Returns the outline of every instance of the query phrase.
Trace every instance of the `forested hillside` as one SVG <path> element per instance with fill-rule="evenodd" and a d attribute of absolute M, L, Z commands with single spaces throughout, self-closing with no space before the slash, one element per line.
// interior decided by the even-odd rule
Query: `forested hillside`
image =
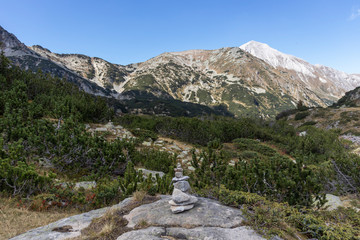
<path fill-rule="evenodd" d="M 294 239 L 300 235 L 305 238 L 334 239 L 341 237 L 345 239 L 358 239 L 360 231 L 360 218 L 354 209 L 343 209 L 330 213 L 314 210 L 314 201 L 319 206 L 323 204 L 326 193 L 334 193 L 342 195 L 358 193 L 360 188 L 360 156 L 349 153 L 338 136 L 339 132 L 316 129 L 312 126 L 306 126 L 296 129 L 285 121 L 269 122 L 257 119 L 239 119 L 209 115 L 195 118 L 128 115 L 116 116 L 114 108 L 106 99 L 84 93 L 71 83 L 40 73 L 30 73 L 10 65 L 9 60 L 1 55 L 0 64 L 0 189 L 2 197 L 12 197 L 33 211 L 45 211 L 75 208 L 83 211 L 116 203 L 136 191 L 143 191 L 150 195 L 171 193 L 174 164 L 182 159 L 170 153 L 141 145 L 144 140 L 155 139 L 160 135 L 180 140 L 200 149 L 200 153 L 193 152 L 191 164 L 194 170 L 184 168 L 191 177 L 190 183 L 195 194 L 215 198 L 228 205 L 242 207 L 248 216 L 248 223 L 264 235 L 278 235 L 288 239 Z M 85 123 L 104 122 L 109 120 L 134 132 L 136 139 L 116 139 L 109 142 L 105 134 L 92 134 L 86 130 Z M 72 182 L 84 180 L 96 180 L 96 187 L 89 189 L 75 189 Z M 136 167 L 145 167 L 149 169 L 164 172 L 164 177 L 159 176 L 144 178 L 141 171 L 136 171 Z M 306 136 L 298 136 L 300 131 L 306 131 Z M 235 158 L 234 164 L 229 163 Z"/>

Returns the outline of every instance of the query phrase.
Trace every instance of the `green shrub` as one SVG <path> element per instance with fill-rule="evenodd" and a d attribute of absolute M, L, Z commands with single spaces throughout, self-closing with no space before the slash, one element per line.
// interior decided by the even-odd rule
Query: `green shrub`
<path fill-rule="evenodd" d="M 300 112 L 296 114 L 294 119 L 297 120 L 301 120 L 305 118 L 310 115 L 310 113 L 306 111 L 307 112 Z"/>
<path fill-rule="evenodd" d="M 274 156 L 276 152 L 275 150 L 270 147 L 259 142 L 261 141 L 251 139 L 241 138 L 242 139 L 237 139 L 233 140 L 237 149 L 243 151 L 251 151 L 260 153 L 261 155 L 268 156 Z"/>
<path fill-rule="evenodd" d="M 321 192 L 324 186 L 321 176 L 325 175 L 319 171 L 306 167 L 304 159 L 299 157 L 295 161 L 285 156 L 280 155 L 275 150 L 270 147 L 251 139 L 238 139 L 234 141 L 236 146 L 245 152 L 239 154 L 240 159 L 233 167 L 228 165 L 229 159 L 221 150 L 220 146 L 213 144 L 209 144 L 207 150 L 202 152 L 199 156 L 193 155 L 192 166 L 196 169 L 192 176 L 194 188 L 199 189 L 206 188 L 210 186 L 218 186 L 222 184 L 227 188 L 231 190 L 244 191 L 254 193 L 258 193 L 271 199 L 281 202 L 287 202 L 292 205 L 311 206 L 315 197 L 317 199 L 323 199 L 325 195 Z"/>
<path fill-rule="evenodd" d="M 176 156 L 173 154 L 163 151 L 161 151 L 153 149 L 142 149 L 139 151 L 134 153 L 132 157 L 134 164 L 143 166 L 147 169 L 157 171 L 161 171 L 165 173 L 168 173 L 169 171 L 173 171 L 176 161 Z"/>
<path fill-rule="evenodd" d="M 252 159 L 260 157 L 260 156 L 257 152 L 253 151 L 244 151 L 239 154 L 239 159 L 241 160 L 245 160 Z"/>
<path fill-rule="evenodd" d="M 142 129 L 136 128 L 138 129 L 134 129 L 130 131 L 138 138 L 142 141 L 149 139 L 151 139 L 153 141 L 157 140 L 158 136 L 157 134 L 150 130 Z"/>
<path fill-rule="evenodd" d="M 276 116 L 276 120 L 279 120 L 287 117 L 294 114 L 300 110 L 297 109 L 289 109 L 291 110 L 286 110 L 281 112 Z"/>
<path fill-rule="evenodd" d="M 203 189 L 198 192 L 201 196 L 209 197 L 208 193 L 211 192 L 211 196 L 226 205 L 234 207 L 241 208 L 246 218 L 246 224 L 249 225 L 259 233 L 269 238 L 274 236 L 278 236 L 284 239 L 296 239 L 300 236 L 312 239 L 357 239 L 360 235 L 360 215 L 353 209 L 340 208 L 333 211 L 319 211 L 311 209 L 300 208 L 296 208 L 285 203 L 272 202 L 261 196 L 255 193 L 251 193 L 240 191 L 227 190 L 223 185 L 218 188 L 212 188 L 207 190 Z"/>
<path fill-rule="evenodd" d="M 299 127 L 301 127 L 306 126 L 310 126 L 315 125 L 318 123 L 315 121 L 309 121 L 307 122 L 306 122 Z"/>
<path fill-rule="evenodd" d="M 94 193 L 96 194 L 96 196 L 95 205 L 99 207 L 103 206 L 107 206 L 111 204 L 117 203 L 124 199 L 124 196 L 120 189 L 120 184 L 118 180 L 116 180 L 110 181 L 109 180 L 102 182 L 98 183 Z"/>
<path fill-rule="evenodd" d="M 3 151 L 3 141 L 0 137 L 0 188 L 1 190 L 11 194 L 13 196 L 28 196 L 40 193 L 44 191 L 49 187 L 55 176 L 54 174 L 48 174 L 40 175 L 33 164 L 27 164 L 24 158 L 25 154 L 21 141 L 8 145 L 8 151 L 6 152 Z"/>

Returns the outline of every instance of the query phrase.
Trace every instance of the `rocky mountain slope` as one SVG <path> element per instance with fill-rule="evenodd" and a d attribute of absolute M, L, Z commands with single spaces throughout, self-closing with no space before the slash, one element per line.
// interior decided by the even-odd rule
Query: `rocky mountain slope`
<path fill-rule="evenodd" d="M 148 92 L 160 98 L 174 99 L 211 106 L 223 104 L 227 106 L 229 110 L 237 116 L 254 116 L 273 117 L 277 113 L 285 109 L 293 108 L 296 102 L 302 100 L 307 106 L 326 106 L 331 104 L 341 97 L 346 90 L 354 88 L 360 81 L 359 76 L 346 74 L 324 66 L 314 66 L 302 60 L 277 51 L 264 44 L 251 42 L 238 48 L 225 48 L 214 50 L 192 50 L 181 52 L 164 53 L 145 62 L 126 66 L 112 64 L 101 59 L 77 54 L 56 54 L 39 46 L 30 47 L 37 53 L 54 61 L 76 72 L 89 80 L 109 89 L 113 89 L 120 93 L 123 98 L 130 98 L 137 97 L 134 91 Z M 266 61 L 261 61 L 258 57 Z"/>
<path fill-rule="evenodd" d="M 348 140 L 353 144 L 347 146 L 355 153 L 360 155 L 360 87 L 356 88 L 356 89 L 346 92 L 344 96 L 331 106 L 326 108 L 312 108 L 294 111 L 286 111 L 289 113 L 284 112 L 277 117 L 286 120 L 290 124 L 298 128 L 305 126 L 313 125 L 318 128 L 327 129 L 336 129 L 340 134 L 341 138 Z M 283 117 L 279 117 L 283 114 Z"/>
<path fill-rule="evenodd" d="M 296 102 L 301 99 L 309 106 L 325 106 L 337 99 L 341 95 L 332 96 L 325 92 L 315 92 L 308 88 L 305 83 L 293 80 L 288 74 L 277 70 L 260 60 L 238 48 L 226 48 L 215 50 L 193 50 L 182 52 L 165 53 L 142 63 L 123 66 L 109 63 L 101 59 L 75 54 L 55 54 L 39 46 L 34 46 L 30 48 L 41 55 L 78 73 L 101 86 L 113 89 L 122 94 L 123 98 L 138 96 L 130 93 L 137 90 L 149 92 L 159 98 L 174 99 L 211 106 L 225 104 L 231 112 L 238 116 L 257 116 L 272 117 L 278 112 L 289 108 L 293 108 Z"/>
<path fill-rule="evenodd" d="M 154 97 L 160 99 L 176 100 L 214 107 L 226 108 L 236 116 L 252 116 L 273 117 L 282 110 L 293 108 L 300 99 L 308 106 L 327 106 L 338 100 L 346 91 L 360 85 L 360 76 L 347 74 L 324 66 L 315 66 L 295 57 L 284 54 L 263 44 L 252 41 L 240 47 L 228 48 L 213 50 L 192 50 L 181 52 L 164 53 L 144 62 L 125 66 L 111 63 L 99 58 L 76 54 L 56 54 L 40 46 L 27 47 L 16 39 L 14 35 L 8 33 L 2 28 L 0 41 L 5 42 L 4 53 L 16 63 L 26 69 L 33 69 L 40 68 L 44 71 L 63 77 L 67 77 L 87 91 L 108 96 L 114 96 L 119 99 L 132 99 Z"/>
<path fill-rule="evenodd" d="M 36 52 L 26 46 L 16 38 L 16 36 L 8 32 L 0 26 L 0 50 L 4 52 L 4 55 L 14 62 L 14 63 L 22 68 L 27 70 L 31 70 L 35 72 L 39 70 L 45 73 L 49 73 L 53 75 L 61 78 L 65 78 L 81 87 L 85 91 L 96 95 L 109 96 L 116 95 L 116 93 L 103 88 L 93 83 L 82 77 L 76 73 L 62 65 L 55 62 L 47 58 L 42 56 Z"/>
<path fill-rule="evenodd" d="M 80 54 L 57 54 L 50 51 L 38 45 L 36 45 L 29 48 L 43 57 L 51 60 L 52 61 L 73 71 L 82 77 L 102 87 L 110 89 L 115 88 L 118 92 L 122 92 L 118 89 L 121 88 L 121 83 L 125 82 L 125 77 L 135 70 L 136 64 L 124 66 L 110 63 L 100 58 L 92 57 Z"/>
<path fill-rule="evenodd" d="M 335 105 L 337 106 L 341 106 L 346 105 L 344 106 L 360 107 L 360 87 L 355 88 L 355 89 L 348 92 L 340 99 L 339 100 Z"/>
<path fill-rule="evenodd" d="M 272 48 L 266 44 L 254 41 L 251 41 L 239 47 L 242 48 L 241 49 L 263 60 L 272 66 L 282 71 L 288 72 L 291 76 L 291 78 L 302 81 L 311 89 L 313 89 L 320 94 L 330 94 L 338 98 L 342 96 L 345 91 L 351 90 L 360 85 L 360 76 L 355 74 L 349 74 L 321 65 L 313 65 L 301 59 L 281 52 Z"/>
<path fill-rule="evenodd" d="M 182 52 L 165 53 L 140 64 L 136 70 L 131 74 L 129 80 L 124 86 L 124 91 L 136 89 L 154 92 L 159 95 L 169 95 L 176 99 L 208 105 L 224 104 L 234 113 L 238 116 L 253 115 L 271 116 L 284 109 L 293 108 L 298 99 L 302 99 L 307 105 L 325 106 L 327 101 L 331 102 L 334 98 L 323 99 L 301 82 L 292 81 L 288 75 L 280 72 L 257 58 L 237 48 L 223 48 L 216 50 L 193 50 Z"/>

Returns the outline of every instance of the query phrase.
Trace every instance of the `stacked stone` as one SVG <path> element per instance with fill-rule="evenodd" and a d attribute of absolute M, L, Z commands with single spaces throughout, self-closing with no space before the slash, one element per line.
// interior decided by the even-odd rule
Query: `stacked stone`
<path fill-rule="evenodd" d="M 188 182 L 189 177 L 187 176 L 183 176 L 183 170 L 180 163 L 178 163 L 176 168 L 175 169 L 175 177 L 171 180 L 174 184 L 174 190 L 172 196 L 172 200 L 168 201 L 171 206 L 171 211 L 174 213 L 179 213 L 193 208 L 195 203 L 199 200 L 194 196 L 189 195 L 190 186 Z"/>

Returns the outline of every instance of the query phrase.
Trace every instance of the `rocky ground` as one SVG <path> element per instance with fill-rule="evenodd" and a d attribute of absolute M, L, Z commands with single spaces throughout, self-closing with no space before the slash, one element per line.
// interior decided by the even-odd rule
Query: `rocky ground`
<path fill-rule="evenodd" d="M 295 120 L 295 114 L 288 116 L 287 119 L 288 123 L 296 127 L 299 127 L 305 124 L 311 123 L 318 128 L 326 129 L 327 130 L 332 129 L 336 129 L 340 130 L 342 139 L 349 140 L 352 144 L 351 148 L 353 152 L 360 155 L 360 107 L 342 107 L 338 108 L 312 108 L 307 110 L 308 114 L 304 119 L 299 120 Z"/>
<path fill-rule="evenodd" d="M 179 214 L 173 214 L 170 209 L 169 201 L 172 197 L 163 195 L 159 200 L 149 204 L 145 204 L 135 208 L 123 217 L 127 220 L 127 225 L 128 231 L 117 237 L 118 240 L 133 239 L 141 240 L 174 239 L 221 239 L 225 240 L 236 239 L 252 239 L 250 240 L 264 239 L 248 227 L 242 225 L 244 218 L 240 209 L 233 208 L 222 205 L 216 201 L 205 198 L 200 198 L 193 209 Z M 90 224 L 92 220 L 105 214 L 111 208 L 104 208 L 63 219 L 43 227 L 37 228 L 11 239 L 16 240 L 25 240 L 35 239 L 39 240 L 46 239 L 67 239 L 81 236 L 83 230 Z M 129 198 L 112 207 L 112 209 L 120 209 L 130 205 L 133 199 Z"/>
<path fill-rule="evenodd" d="M 181 162 L 183 166 L 192 171 L 194 170 L 190 162 L 192 159 L 192 148 L 198 154 L 202 150 L 193 146 L 193 145 L 176 140 L 160 136 L 159 138 L 154 141 L 150 139 L 145 140 L 141 145 L 144 148 L 151 148 L 177 155 L 177 160 Z M 93 134 L 102 134 L 106 135 L 106 139 L 110 141 L 117 138 L 122 139 L 132 139 L 136 138 L 130 131 L 123 127 L 119 125 L 115 125 L 110 122 L 106 124 L 96 124 L 86 125 L 87 131 Z"/>
<path fill-rule="evenodd" d="M 222 205 L 216 201 L 204 198 L 199 198 L 199 200 L 191 210 L 177 214 L 171 213 L 169 202 L 172 196 L 162 196 L 159 200 L 132 208 L 122 216 L 126 224 L 122 233 L 116 236 L 118 240 L 131 239 L 151 239 L 155 240 L 170 239 L 265 239 L 250 228 L 244 225 L 244 217 L 240 209 L 233 208 Z M 45 226 L 34 229 L 11 239 L 41 239 L 87 239 L 87 236 L 84 237 L 84 229 L 88 228 L 94 220 L 103 217 L 110 211 L 116 211 L 127 208 L 133 204 L 134 198 L 128 198 L 118 204 L 111 207 L 94 210 L 89 212 L 65 218 Z M 143 142 L 141 147 L 148 148 L 154 148 L 171 153 L 177 154 L 178 160 L 182 162 L 183 166 L 187 166 L 188 170 L 192 170 L 190 164 L 192 148 L 199 154 L 200 149 L 196 149 L 192 145 L 164 137 L 160 137 L 155 141 L 148 140 Z M 131 132 L 121 126 L 115 126 L 111 123 L 104 125 L 88 125 L 86 129 L 94 134 L 101 132 L 105 134 L 109 140 L 116 138 L 130 139 L 135 138 Z M 328 210 L 333 210 L 340 206 L 349 207 L 354 205 L 355 198 L 340 198 L 333 195 L 327 194 L 328 203 L 323 207 Z M 97 183 L 91 182 L 80 182 L 74 185 L 77 187 L 92 188 Z M 145 175 L 158 173 L 160 176 L 165 173 L 141 169 Z M 231 150 L 232 144 L 225 145 L 225 149 Z M 360 206 L 357 201 L 356 207 Z"/>

